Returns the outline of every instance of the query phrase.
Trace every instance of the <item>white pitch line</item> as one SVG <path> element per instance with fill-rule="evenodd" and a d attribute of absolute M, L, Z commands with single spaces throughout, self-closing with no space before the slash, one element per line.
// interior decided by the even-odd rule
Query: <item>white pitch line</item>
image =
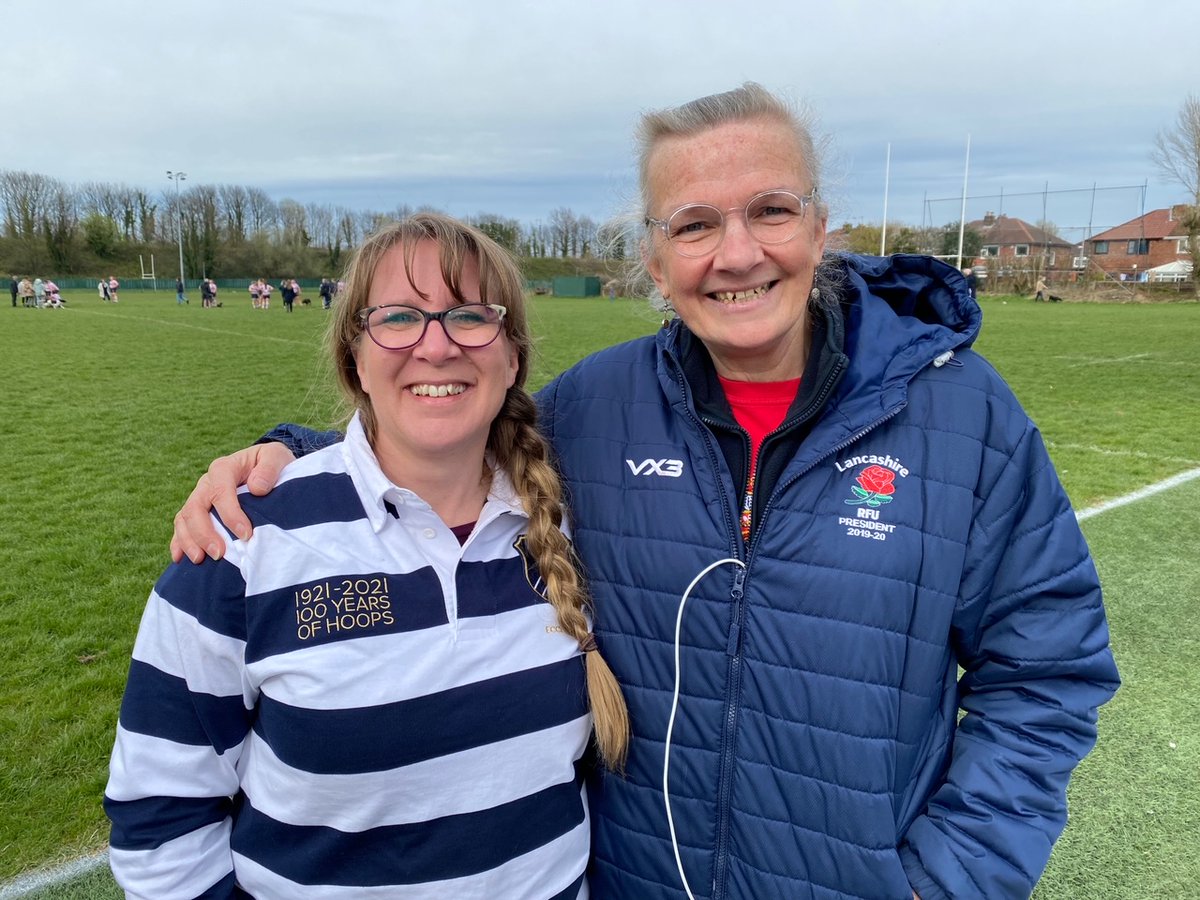
<path fill-rule="evenodd" d="M 15 900 L 60 884 L 65 883 L 107 864 L 109 855 L 106 850 L 95 854 L 73 860 L 57 868 L 35 871 L 0 885 L 0 900 Z"/>
<path fill-rule="evenodd" d="M 1156 494 L 1176 487 L 1190 481 L 1200 478 L 1200 468 L 1196 468 L 1181 473 L 1128 494 L 1087 509 L 1076 511 L 1077 521 L 1083 521 L 1112 509 L 1131 504 Z"/>
<path fill-rule="evenodd" d="M 266 335 L 224 330 L 181 322 L 176 322 L 160 319 L 129 315 L 121 319 L 152 323 L 172 327 L 186 328 L 211 333 L 242 338 L 259 339 L 291 344 L 308 348 L 318 348 L 319 340 L 309 342 Z M 76 312 L 98 316 L 103 314 L 89 310 L 76 310 Z"/>
<path fill-rule="evenodd" d="M 1151 353 L 1141 353 L 1137 354 L 1115 358 L 1093 358 L 1080 362 L 1071 363 L 1068 367 L 1077 367 L 1091 365 L 1097 365 L 1116 364 L 1142 360 L 1150 358 Z"/>
<path fill-rule="evenodd" d="M 1097 445 L 1083 445 L 1046 440 L 1045 445 L 1049 448 L 1094 453 L 1103 455 L 1129 457 L 1141 459 L 1150 459 L 1186 465 L 1190 467 L 1200 466 L 1200 460 L 1189 458 L 1163 456 L 1142 451 L 1128 450 L 1120 450 L 1102 447 Z"/>

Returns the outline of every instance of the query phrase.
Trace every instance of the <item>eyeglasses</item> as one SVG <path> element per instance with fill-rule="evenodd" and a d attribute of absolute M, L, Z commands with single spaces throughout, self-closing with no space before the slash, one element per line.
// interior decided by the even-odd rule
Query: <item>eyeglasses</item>
<path fill-rule="evenodd" d="M 717 248 L 724 237 L 727 213 L 741 212 L 748 233 L 761 243 L 778 244 L 792 239 L 798 234 L 808 206 L 815 201 L 816 187 L 805 196 L 784 190 L 767 191 L 754 196 L 742 207 L 734 207 L 725 211 L 708 204 L 688 204 L 677 209 L 665 220 L 646 217 L 644 225 L 658 227 L 678 254 L 692 258 L 705 256 Z"/>
<path fill-rule="evenodd" d="M 499 336 L 507 309 L 500 304 L 466 303 L 438 312 L 432 312 L 406 305 L 384 305 L 365 308 L 356 314 L 356 318 L 374 342 L 384 349 L 401 350 L 410 348 L 421 342 L 431 321 L 439 322 L 450 341 L 463 349 L 478 349 L 490 345 Z"/>

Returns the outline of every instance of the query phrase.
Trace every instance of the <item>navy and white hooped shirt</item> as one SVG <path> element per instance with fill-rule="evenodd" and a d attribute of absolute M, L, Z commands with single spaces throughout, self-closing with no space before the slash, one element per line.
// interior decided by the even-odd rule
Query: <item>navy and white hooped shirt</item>
<path fill-rule="evenodd" d="M 590 830 L 579 764 L 591 735 L 582 658 L 574 641 L 559 631 L 535 568 L 522 551 L 527 520 L 507 478 L 499 471 L 477 526 L 463 546 L 420 497 L 392 485 L 380 471 L 356 417 L 344 442 L 294 462 L 269 496 L 241 498 L 256 530 L 246 543 L 230 539 L 224 560 L 172 565 L 151 592 L 134 650 L 104 801 L 112 826 L 110 861 L 118 881 L 130 895 L 160 898 L 251 896 L 258 898 L 584 898 Z"/>

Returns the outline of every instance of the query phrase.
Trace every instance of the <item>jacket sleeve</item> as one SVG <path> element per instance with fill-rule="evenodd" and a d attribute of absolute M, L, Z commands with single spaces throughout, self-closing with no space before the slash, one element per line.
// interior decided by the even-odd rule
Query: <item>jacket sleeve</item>
<path fill-rule="evenodd" d="M 138 632 L 120 714 L 103 806 L 111 821 L 110 865 L 117 880 L 131 898 L 237 897 L 230 844 L 233 802 L 239 788 L 237 764 L 249 726 L 253 700 L 243 678 L 245 641 L 244 582 L 234 562 L 238 547 L 234 541 L 229 557 L 197 566 L 185 561 L 169 568 L 153 589 Z"/>
<path fill-rule="evenodd" d="M 1030 895 L 1066 822 L 1066 786 L 1072 770 L 1096 742 L 1097 708 L 1112 696 L 1118 685 L 1097 573 L 1073 512 L 1034 425 L 1027 418 L 1017 440 L 1002 449 L 989 446 L 980 483 L 967 548 L 967 558 L 951 635 L 962 673 L 960 684 L 961 717 L 944 780 L 907 833 L 899 850 L 912 886 L 924 900 L 948 897 L 1014 898 Z"/>
<path fill-rule="evenodd" d="M 281 423 L 254 442 L 258 444 L 273 442 L 281 442 L 298 458 L 341 441 L 345 435 L 336 430 L 319 431 L 303 426 L 290 423 Z"/>

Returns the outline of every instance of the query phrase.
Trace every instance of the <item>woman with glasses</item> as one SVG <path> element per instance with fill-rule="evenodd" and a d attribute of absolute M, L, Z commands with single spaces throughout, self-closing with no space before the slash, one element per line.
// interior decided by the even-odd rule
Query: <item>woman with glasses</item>
<path fill-rule="evenodd" d="M 531 345 L 519 272 L 505 252 L 479 231 L 437 214 L 420 214 L 370 236 L 350 266 L 347 290 L 331 321 L 327 349 L 352 412 L 345 440 L 294 463 L 268 498 L 244 497 L 254 536 L 230 542 L 224 559 L 173 565 L 154 587 L 136 642 L 104 801 L 112 826 L 110 865 L 130 895 L 153 897 L 583 897 L 590 833 L 581 775 L 594 724 L 600 758 L 619 768 L 628 734 L 623 701 L 590 633 L 585 593 L 562 522 L 561 488 L 524 389 Z"/>
<path fill-rule="evenodd" d="M 572 500 L 576 543 L 597 601 L 596 636 L 628 696 L 632 736 L 625 777 L 602 772 L 591 782 L 593 896 L 604 898 L 1004 898 L 1029 896 L 1066 821 L 1066 780 L 1096 739 L 1096 710 L 1118 686 L 1095 568 L 1036 428 L 996 372 L 972 348 L 982 317 L 959 272 L 928 257 L 867 258 L 826 252 L 819 160 L 808 128 L 783 102 L 756 84 L 644 116 L 640 130 L 642 256 L 651 289 L 676 316 L 659 334 L 600 352 L 565 372 L 538 394 L 542 428 L 553 445 Z M 253 448 L 214 464 L 178 520 L 174 553 L 221 552 L 206 522 L 209 503 L 240 526 L 232 485 L 248 477 L 263 492 L 285 450 Z"/>

